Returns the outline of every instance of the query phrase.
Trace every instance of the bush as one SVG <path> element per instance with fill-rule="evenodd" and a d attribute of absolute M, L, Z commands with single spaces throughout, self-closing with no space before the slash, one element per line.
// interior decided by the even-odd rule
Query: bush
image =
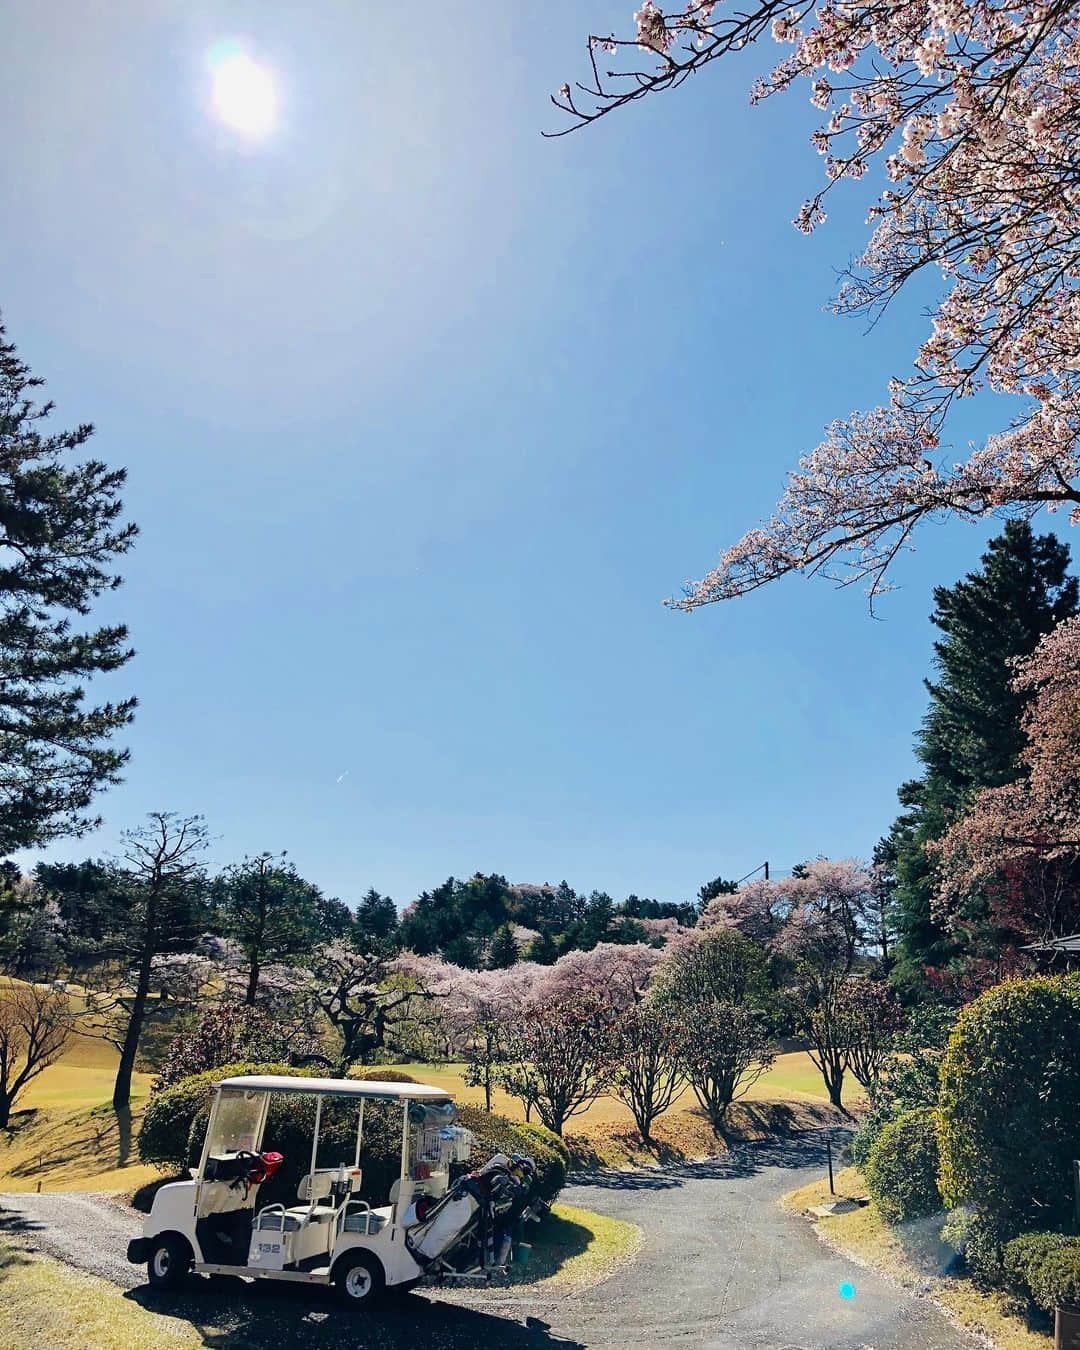
<path fill-rule="evenodd" d="M 214 1085 L 224 1078 L 252 1073 L 301 1075 L 304 1071 L 276 1064 L 233 1063 L 187 1077 L 153 1094 L 142 1120 L 137 1143 L 140 1160 L 177 1173 L 198 1162 L 198 1151 L 193 1160 L 189 1156 L 189 1138 L 193 1121 L 202 1109 L 208 1106 Z"/>
<path fill-rule="evenodd" d="M 902 1114 L 881 1128 L 866 1160 L 865 1175 L 868 1190 L 878 1209 L 891 1226 L 937 1214 L 943 1208 L 937 1180 L 939 1162 L 936 1112 L 931 1108 L 923 1107 Z"/>
<path fill-rule="evenodd" d="M 1050 1313 L 1056 1306 L 1080 1304 L 1080 1238 L 1057 1233 L 1026 1233 L 1009 1242 L 1004 1249 L 1004 1270 L 1014 1288 L 1028 1295 L 1036 1305 Z"/>
<path fill-rule="evenodd" d="M 474 1133 L 474 1145 L 471 1166 L 479 1167 L 498 1151 L 510 1155 L 517 1153 L 530 1155 L 538 1166 L 538 1190 L 545 1199 L 552 1200 L 564 1186 L 569 1155 L 564 1144 L 552 1132 L 541 1126 L 523 1124 L 475 1106 L 459 1105 L 459 1123 Z"/>
<path fill-rule="evenodd" d="M 855 1166 L 865 1172 L 872 1151 L 882 1131 L 894 1118 L 890 1112 L 871 1110 L 852 1137 L 849 1145 L 851 1158 Z"/>
<path fill-rule="evenodd" d="M 1003 1245 L 996 1219 L 966 1207 L 954 1210 L 949 1214 L 941 1229 L 941 1240 L 958 1255 L 966 1272 L 978 1286 L 985 1288 L 1000 1286 L 1003 1282 Z"/>
<path fill-rule="evenodd" d="M 948 1205 L 970 1205 L 1001 1242 L 1032 1225 L 1064 1227 L 1068 1221 L 1072 1198 L 1071 1161 L 1076 1151 L 1076 1121 L 1080 1113 L 1080 982 L 1074 977 L 1036 977 L 1005 983 L 984 993 L 961 1013 L 942 1061 L 939 1106 L 942 1193 Z"/>
<path fill-rule="evenodd" d="M 571 1155 L 570 1149 L 563 1139 L 541 1124 L 516 1122 L 515 1127 L 529 1142 L 554 1151 L 567 1169 L 570 1165 Z"/>
<path fill-rule="evenodd" d="M 365 1081 L 397 1082 L 402 1083 L 406 1082 L 411 1083 L 418 1081 L 415 1077 L 406 1072 L 387 1066 L 377 1066 L 355 1066 L 350 1069 L 346 1076 L 350 1078 Z"/>
<path fill-rule="evenodd" d="M 957 1016 L 957 1009 L 934 1005 L 925 1005 L 909 1010 L 906 1026 L 892 1038 L 892 1049 L 871 1094 L 871 1110 L 851 1141 L 851 1155 L 856 1167 L 864 1169 L 873 1146 L 885 1125 L 907 1111 L 937 1105 L 940 1063 Z"/>

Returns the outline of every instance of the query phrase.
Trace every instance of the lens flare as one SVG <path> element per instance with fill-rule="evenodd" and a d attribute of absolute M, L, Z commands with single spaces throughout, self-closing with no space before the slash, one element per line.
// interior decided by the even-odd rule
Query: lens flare
<path fill-rule="evenodd" d="M 839 1284 L 838 1288 L 838 1292 L 841 1298 L 847 1301 L 853 1300 L 856 1296 L 857 1291 L 855 1285 L 850 1282 L 846 1281 Z"/>
<path fill-rule="evenodd" d="M 236 41 L 218 43 L 211 51 L 208 62 L 211 73 L 211 103 L 215 116 L 225 125 L 245 138 L 258 141 L 269 135 L 275 128 L 278 118 L 278 93 L 273 73 L 257 61 Z"/>

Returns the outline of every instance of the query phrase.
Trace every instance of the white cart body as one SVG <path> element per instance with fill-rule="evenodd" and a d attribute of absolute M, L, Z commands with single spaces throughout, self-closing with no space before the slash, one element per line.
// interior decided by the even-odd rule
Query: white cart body
<path fill-rule="evenodd" d="M 453 1125 L 452 1097 L 446 1091 L 423 1084 L 278 1076 L 244 1076 L 225 1079 L 215 1088 L 202 1155 L 191 1179 L 166 1185 L 157 1192 L 140 1240 L 131 1243 L 128 1259 L 149 1262 L 153 1280 L 155 1260 L 171 1242 L 196 1271 L 329 1285 L 364 1252 L 377 1263 L 376 1276 L 386 1287 L 417 1281 L 425 1271 L 405 1245 L 409 1229 L 424 1230 L 416 1211 L 446 1195 L 451 1163 L 468 1161 L 471 1145 L 470 1133 Z M 258 1205 L 259 1182 L 244 1179 L 250 1159 L 260 1159 L 270 1099 L 277 1094 L 315 1096 L 316 1112 L 309 1167 L 293 1205 Z M 401 1165 L 387 1205 L 374 1209 L 355 1197 L 361 1183 L 365 1105 L 376 1101 L 401 1107 Z M 317 1167 L 322 1105 L 327 1097 L 350 1100 L 358 1112 L 354 1156 L 331 1167 Z M 443 1222 L 436 1237 L 426 1234 L 420 1259 L 449 1244 L 472 1216 L 454 1202 L 455 1222 Z"/>

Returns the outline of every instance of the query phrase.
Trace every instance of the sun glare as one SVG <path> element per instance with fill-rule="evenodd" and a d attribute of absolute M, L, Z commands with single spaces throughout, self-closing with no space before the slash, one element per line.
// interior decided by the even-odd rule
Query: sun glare
<path fill-rule="evenodd" d="M 272 132 L 277 122 L 278 110 L 278 95 L 273 73 L 254 59 L 236 43 L 222 43 L 211 52 L 209 63 L 212 77 L 211 97 L 214 114 L 222 123 L 246 138 L 255 140 L 264 138 Z"/>

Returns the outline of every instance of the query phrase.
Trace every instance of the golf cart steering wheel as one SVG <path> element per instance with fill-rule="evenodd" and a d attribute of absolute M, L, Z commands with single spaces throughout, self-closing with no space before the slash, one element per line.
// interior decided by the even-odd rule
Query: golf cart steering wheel
<path fill-rule="evenodd" d="M 246 1164 L 245 1170 L 238 1175 L 230 1184 L 230 1188 L 236 1188 L 242 1185 L 248 1185 L 257 1179 L 261 1179 L 260 1175 L 264 1170 L 264 1164 L 261 1155 L 250 1150 L 242 1149 L 236 1151 L 235 1156 L 238 1162 Z"/>

